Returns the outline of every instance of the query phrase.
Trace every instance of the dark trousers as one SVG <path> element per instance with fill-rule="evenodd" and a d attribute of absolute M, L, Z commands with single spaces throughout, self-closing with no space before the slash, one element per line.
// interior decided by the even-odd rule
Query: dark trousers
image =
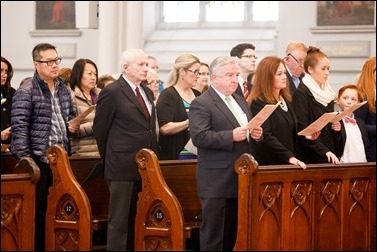
<path fill-rule="evenodd" d="M 237 198 L 200 198 L 202 207 L 202 222 L 200 230 L 200 251 L 232 251 L 236 241 L 237 233 L 237 226 L 238 202 Z"/>
<path fill-rule="evenodd" d="M 108 180 L 110 195 L 108 217 L 107 246 L 107 251 L 134 251 L 134 241 L 135 223 L 136 213 L 138 194 L 141 190 L 141 181 L 122 181 Z"/>
<path fill-rule="evenodd" d="M 35 251 L 45 251 L 45 222 L 47 206 L 47 202 L 48 190 L 52 183 L 52 172 L 48 164 L 43 162 L 36 158 L 34 158 L 35 163 L 36 163 L 40 170 L 40 179 L 36 185 L 36 191 L 35 214 Z"/>

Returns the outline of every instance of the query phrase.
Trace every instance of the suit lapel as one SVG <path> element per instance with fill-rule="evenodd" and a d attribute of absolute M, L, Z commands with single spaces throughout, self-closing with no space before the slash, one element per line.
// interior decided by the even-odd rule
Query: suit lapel
<path fill-rule="evenodd" d="M 252 120 L 251 119 L 251 110 L 248 105 L 244 98 L 245 97 L 242 97 L 238 95 L 233 94 L 232 97 L 233 95 L 233 97 L 236 101 L 243 111 L 247 116 L 248 121 Z"/>
<path fill-rule="evenodd" d="M 233 114 L 225 103 L 217 93 L 212 88 L 208 88 L 210 89 L 208 90 L 214 102 L 216 107 L 218 108 L 220 112 L 224 114 L 225 117 L 229 120 L 233 127 L 238 127 L 240 126 L 237 120 Z M 238 101 L 237 102 L 238 104 Z"/>
<path fill-rule="evenodd" d="M 123 93 L 138 109 L 141 113 L 144 118 L 145 118 L 143 110 L 139 102 L 138 101 L 136 96 L 130 85 L 129 85 L 123 77 L 121 77 L 121 89 Z M 142 84 L 141 86 L 144 90 L 144 91 L 147 95 L 147 96 L 150 102 L 151 98 L 147 91 L 146 93 L 144 88 L 149 88 Z M 151 103 L 152 105 L 152 115 L 153 115 L 154 106 L 152 101 Z M 150 121 L 152 122 L 152 116 Z"/>

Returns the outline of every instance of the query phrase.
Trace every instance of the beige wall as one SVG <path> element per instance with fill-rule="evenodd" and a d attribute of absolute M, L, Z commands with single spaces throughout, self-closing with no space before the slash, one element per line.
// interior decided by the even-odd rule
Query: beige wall
<path fill-rule="evenodd" d="M 64 58 L 60 67 L 71 67 L 78 58 L 89 58 L 97 63 L 100 75 L 107 73 L 112 74 L 119 73 L 119 56 L 125 48 L 138 46 L 159 59 L 161 71 L 160 75 L 162 79 L 166 78 L 175 58 L 181 53 L 190 52 L 196 55 L 202 60 L 209 63 L 214 57 L 224 54 L 228 55 L 231 47 L 242 42 L 252 42 L 256 47 L 257 54 L 261 57 L 274 54 L 283 58 L 286 44 L 290 41 L 295 40 L 301 41 L 308 45 L 323 46 L 333 49 L 339 45 L 353 48 L 352 56 L 343 57 L 338 55 L 330 56 L 331 64 L 330 82 L 336 91 L 344 84 L 353 82 L 355 76 L 360 70 L 367 57 L 376 53 L 375 25 L 371 28 L 359 27 L 343 30 L 336 29 L 330 30 L 316 30 L 316 1 L 306 2 L 292 2 L 288 1 L 280 2 L 280 19 L 276 27 L 263 26 L 259 27 L 244 26 L 232 27 L 207 27 L 199 30 L 190 28 L 180 29 L 162 28 L 158 29 L 157 17 L 159 12 L 158 5 L 154 2 L 140 2 L 132 3 L 125 1 L 99 2 L 100 9 L 99 18 L 100 24 L 98 29 L 81 29 L 77 31 L 65 33 L 41 33 L 35 32 L 35 2 L 21 1 L 17 2 L 1 1 L 1 55 L 9 59 L 16 71 L 11 85 L 17 88 L 22 79 L 33 74 L 31 55 L 32 47 L 41 42 L 48 42 L 57 45 L 59 54 Z"/>

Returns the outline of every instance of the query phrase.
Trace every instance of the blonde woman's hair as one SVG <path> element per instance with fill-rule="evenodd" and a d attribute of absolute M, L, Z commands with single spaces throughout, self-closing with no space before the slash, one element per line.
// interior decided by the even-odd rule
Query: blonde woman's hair
<path fill-rule="evenodd" d="M 185 70 L 189 69 L 193 64 L 198 63 L 200 64 L 200 59 L 195 56 L 191 54 L 185 53 L 187 54 L 182 54 L 176 58 L 175 62 L 172 69 L 169 74 L 167 80 L 165 84 L 165 88 L 172 86 L 173 86 L 177 83 L 179 76 L 179 71 L 181 68 Z"/>

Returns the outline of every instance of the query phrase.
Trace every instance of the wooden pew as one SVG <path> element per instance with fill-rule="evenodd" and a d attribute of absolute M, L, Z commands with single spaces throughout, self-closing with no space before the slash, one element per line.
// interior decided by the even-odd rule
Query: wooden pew
<path fill-rule="evenodd" d="M 331 164 L 311 165 L 305 170 L 292 165 L 272 166 L 259 166 L 250 154 L 243 154 L 236 162 L 235 169 L 239 177 L 238 229 L 235 250 L 249 251 L 262 250 L 299 250 L 303 251 L 334 250 L 350 250 L 354 251 L 367 250 L 376 251 L 376 162 L 333 165 Z"/>
<path fill-rule="evenodd" d="M 66 250 L 70 251 L 87 250 L 106 250 L 107 216 L 108 211 L 109 193 L 107 183 L 101 176 L 101 172 L 93 175 L 93 168 L 101 165 L 101 161 L 100 157 L 90 158 L 81 157 L 81 158 L 68 157 L 67 153 L 61 146 L 55 145 L 48 148 L 47 155 L 53 175 L 53 185 L 49 188 L 48 203 L 46 217 L 46 250 Z"/>
<path fill-rule="evenodd" d="M 2 152 L 1 155 L 1 174 L 9 174 L 13 173 L 14 168 L 16 165 L 20 160 L 16 155 L 14 155 L 10 152 Z"/>
<path fill-rule="evenodd" d="M 201 207 L 197 192 L 196 183 L 196 168 L 197 160 L 175 160 L 159 161 L 154 152 L 148 149 L 141 149 L 136 156 L 139 172 L 142 178 L 142 191 L 139 195 L 135 225 L 135 250 L 141 251 L 160 250 L 199 250 L 199 235 Z"/>
<path fill-rule="evenodd" d="M 40 170 L 31 157 L 22 157 L 12 169 L 8 168 L 11 166 L 4 167 L 5 162 L 3 163 L 6 160 L 11 161 L 6 165 L 11 165 L 14 160 L 19 160 L 12 156 L 7 156 L 3 161 L 3 154 L 2 157 L 1 192 L 1 251 L 34 251 L 35 219 L 35 190 L 36 184 L 39 180 L 40 176 Z"/>

